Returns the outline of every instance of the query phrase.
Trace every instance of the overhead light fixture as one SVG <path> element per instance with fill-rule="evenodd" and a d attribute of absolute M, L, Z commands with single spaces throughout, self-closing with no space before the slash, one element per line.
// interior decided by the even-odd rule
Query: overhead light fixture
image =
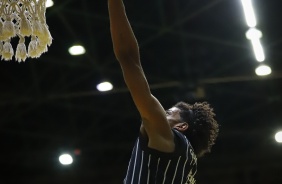
<path fill-rule="evenodd" d="M 247 40 L 248 39 L 250 40 L 255 39 L 260 39 L 262 36 L 262 32 L 259 30 L 255 28 L 250 28 L 246 33 Z"/>
<path fill-rule="evenodd" d="M 258 24 L 257 23 L 253 7 L 252 2 L 251 0 L 241 0 L 245 16 L 246 22 L 249 27 L 254 27 Z"/>
<path fill-rule="evenodd" d="M 262 36 L 262 32 L 259 30 L 255 28 L 250 28 L 246 33 L 246 37 L 251 41 L 254 53 L 257 61 L 259 62 L 263 62 L 265 59 L 264 51 L 262 45 L 260 41 L 260 39 Z"/>
<path fill-rule="evenodd" d="M 259 62 L 263 62 L 265 59 L 264 51 L 261 43 L 259 39 L 253 39 L 255 40 L 251 40 L 252 46 L 253 46 L 253 50 L 255 55 L 256 60 Z"/>
<path fill-rule="evenodd" d="M 73 163 L 73 159 L 71 155 L 67 154 L 62 154 L 59 158 L 60 163 L 63 165 L 69 165 Z"/>
<path fill-rule="evenodd" d="M 84 47 L 80 45 L 75 45 L 71 47 L 70 46 L 69 50 L 68 50 L 71 55 L 81 55 L 85 53 L 86 52 Z"/>
<path fill-rule="evenodd" d="M 106 81 L 104 82 L 103 82 L 99 84 L 96 86 L 98 88 L 96 89 L 102 92 L 109 91 L 113 89 L 113 86 L 110 82 Z"/>
<path fill-rule="evenodd" d="M 282 131 L 280 131 L 275 134 L 275 139 L 278 143 L 282 143 Z"/>
<path fill-rule="evenodd" d="M 47 0 L 46 3 L 46 8 L 52 7 L 54 4 L 55 3 L 51 0 Z"/>
<path fill-rule="evenodd" d="M 261 66 L 257 67 L 255 71 L 258 76 L 265 76 L 271 74 L 272 71 L 270 67 L 266 65 L 259 65 Z"/>

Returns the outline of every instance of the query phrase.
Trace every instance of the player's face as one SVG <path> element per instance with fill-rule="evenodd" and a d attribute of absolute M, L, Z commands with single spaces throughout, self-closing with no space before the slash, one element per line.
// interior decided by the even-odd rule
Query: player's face
<path fill-rule="evenodd" d="M 174 127 L 176 124 L 181 122 L 180 109 L 176 107 L 173 107 L 169 109 L 166 112 L 166 116 L 169 123 L 171 127 Z"/>

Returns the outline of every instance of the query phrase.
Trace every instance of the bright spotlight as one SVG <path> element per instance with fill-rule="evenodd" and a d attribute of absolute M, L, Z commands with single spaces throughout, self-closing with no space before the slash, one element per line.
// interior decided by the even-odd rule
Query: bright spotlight
<path fill-rule="evenodd" d="M 262 32 L 259 30 L 255 28 L 250 28 L 246 33 L 246 37 L 251 41 L 253 48 L 254 53 L 257 61 L 259 62 L 263 62 L 265 59 L 264 51 L 262 45 L 260 41 L 260 39 L 262 36 Z"/>
<path fill-rule="evenodd" d="M 257 23 L 253 7 L 252 2 L 251 0 L 241 0 L 245 16 L 246 22 L 249 27 L 255 27 Z"/>
<path fill-rule="evenodd" d="M 271 74 L 272 71 L 270 67 L 266 65 L 259 65 L 261 66 L 257 67 L 255 71 L 258 76 L 265 76 Z"/>
<path fill-rule="evenodd" d="M 52 7 L 54 4 L 55 3 L 51 0 L 47 0 L 46 3 L 46 8 Z"/>
<path fill-rule="evenodd" d="M 71 155 L 67 154 L 62 154 L 59 158 L 60 163 L 63 165 L 69 165 L 73 163 L 73 159 Z"/>
<path fill-rule="evenodd" d="M 102 92 L 109 91 L 113 89 L 113 85 L 109 82 L 103 82 L 101 83 L 96 86 L 98 88 L 96 89 Z"/>
<path fill-rule="evenodd" d="M 282 131 L 280 131 L 275 134 L 275 139 L 278 143 L 282 143 Z"/>
<path fill-rule="evenodd" d="M 250 28 L 246 33 L 246 37 L 250 40 L 254 39 L 258 39 L 262 37 L 262 32 L 259 30 L 255 28 Z"/>
<path fill-rule="evenodd" d="M 261 43 L 259 39 L 252 39 L 251 42 L 252 44 L 255 57 L 258 62 L 263 62 L 265 59 L 264 51 Z"/>
<path fill-rule="evenodd" d="M 69 53 L 72 55 L 81 55 L 85 53 L 86 52 L 84 47 L 80 45 L 75 45 L 69 48 Z"/>

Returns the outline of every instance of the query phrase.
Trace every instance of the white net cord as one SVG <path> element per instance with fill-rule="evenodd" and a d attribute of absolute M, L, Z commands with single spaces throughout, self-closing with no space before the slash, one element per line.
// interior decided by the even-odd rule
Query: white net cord
<path fill-rule="evenodd" d="M 1 59 L 6 61 L 11 60 L 15 55 L 15 60 L 19 62 L 25 61 L 27 57 L 36 58 L 40 57 L 42 53 L 47 52 L 48 48 L 52 43 L 52 37 L 46 23 L 46 19 L 45 15 L 46 11 L 46 0 L 0 0 L 0 51 Z M 11 39 L 18 36 L 18 43 L 16 48 L 15 53 L 11 43 Z"/>

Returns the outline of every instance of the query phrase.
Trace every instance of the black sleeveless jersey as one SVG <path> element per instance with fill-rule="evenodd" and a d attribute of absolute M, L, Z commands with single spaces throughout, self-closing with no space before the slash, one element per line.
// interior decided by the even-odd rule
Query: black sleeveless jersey
<path fill-rule="evenodd" d="M 181 133 L 175 129 L 172 129 L 174 135 L 175 147 L 175 151 L 171 153 L 167 153 L 156 150 L 148 147 L 148 139 L 145 138 L 140 134 L 135 144 L 128 167 L 126 176 L 124 180 L 124 184 L 195 184 L 195 180 L 194 177 L 196 173 L 197 169 L 197 159 L 192 147 L 186 136 Z"/>

